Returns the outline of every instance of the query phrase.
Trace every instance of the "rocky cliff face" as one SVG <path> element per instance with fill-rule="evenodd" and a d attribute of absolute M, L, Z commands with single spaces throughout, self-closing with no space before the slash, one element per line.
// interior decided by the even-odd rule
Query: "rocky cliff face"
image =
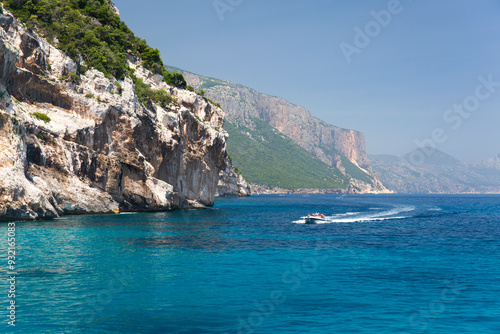
<path fill-rule="evenodd" d="M 358 131 L 343 129 L 326 123 L 312 116 L 310 112 L 304 108 L 293 104 L 281 98 L 267 95 L 235 83 L 220 80 L 214 83 L 210 82 L 205 90 L 208 97 L 215 100 L 223 105 L 227 113 L 228 119 L 247 126 L 252 124 L 251 118 L 257 118 L 261 119 L 292 139 L 296 143 L 327 163 L 332 164 L 335 153 L 343 155 L 361 167 L 369 167 L 369 161 L 365 152 L 365 141 L 364 134 Z M 207 86 L 207 82 L 204 77 L 185 72 L 186 79 L 196 87 L 201 89 Z"/>
<path fill-rule="evenodd" d="M 137 76 L 154 89 L 163 89 L 175 99 L 167 108 L 152 104 L 147 107 L 138 102 L 132 79 L 117 80 L 106 78 L 101 72 L 91 69 L 79 78 L 75 74 L 77 66 L 73 61 L 36 34 L 28 31 L 6 10 L 0 17 L 0 219 L 35 219 L 56 217 L 62 214 L 85 213 L 105 213 L 134 210 L 151 211 L 213 205 L 220 172 L 228 170 L 225 142 L 227 135 L 222 128 L 224 116 L 222 111 L 194 93 L 168 86 L 159 75 L 154 75 L 140 66 L 140 60 L 129 55 L 128 62 Z"/>
<path fill-rule="evenodd" d="M 357 168 L 357 172 L 365 173 L 367 177 L 360 179 L 353 175 L 351 184 L 361 192 L 386 192 L 385 188 L 380 182 L 371 168 L 365 149 L 365 138 L 363 133 L 357 131 L 340 128 L 326 123 L 312 116 L 310 112 L 303 107 L 292 104 L 281 98 L 259 93 L 254 90 L 232 82 L 205 77 L 184 71 L 185 79 L 197 89 L 204 89 L 209 98 L 220 103 L 226 112 L 228 118 L 231 122 L 253 128 L 252 118 L 258 118 L 269 124 L 290 138 L 297 144 L 325 163 L 348 174 L 350 166 L 346 166 L 344 157 Z"/>

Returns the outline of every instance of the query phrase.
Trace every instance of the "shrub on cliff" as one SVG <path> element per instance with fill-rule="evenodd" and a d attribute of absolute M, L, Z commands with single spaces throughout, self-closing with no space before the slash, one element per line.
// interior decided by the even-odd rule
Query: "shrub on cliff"
<path fill-rule="evenodd" d="M 171 73 L 166 70 L 163 71 L 164 81 L 168 84 L 179 88 L 186 89 L 187 87 L 187 83 L 184 77 L 181 73 Z"/>
<path fill-rule="evenodd" d="M 50 122 L 51 120 L 51 118 L 47 115 L 39 112 L 35 112 L 31 114 L 33 115 L 32 116 L 46 123 Z"/>
<path fill-rule="evenodd" d="M 160 52 L 158 49 L 154 49 L 147 45 L 145 41 L 141 40 L 138 47 L 140 54 L 141 52 L 141 57 L 143 61 L 142 65 L 157 74 L 161 74 L 164 68 L 163 63 L 160 56 Z"/>

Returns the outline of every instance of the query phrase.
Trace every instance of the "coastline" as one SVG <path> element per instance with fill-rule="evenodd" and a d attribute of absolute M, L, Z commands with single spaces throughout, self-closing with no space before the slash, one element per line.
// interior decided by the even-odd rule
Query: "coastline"
<path fill-rule="evenodd" d="M 345 189 L 317 189 L 311 188 L 289 189 L 285 189 L 277 187 L 270 187 L 251 183 L 250 186 L 252 195 L 269 194 L 380 194 L 384 193 L 389 194 L 395 193 L 392 191 L 361 191 L 354 187 L 350 186 Z"/>

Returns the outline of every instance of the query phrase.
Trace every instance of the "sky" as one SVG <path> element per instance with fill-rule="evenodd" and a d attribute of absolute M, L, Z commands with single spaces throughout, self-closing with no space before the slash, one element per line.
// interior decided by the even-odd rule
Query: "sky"
<path fill-rule="evenodd" d="M 369 154 L 405 154 L 423 145 L 435 147 L 465 162 L 476 162 L 500 154 L 500 0 L 279 0 L 115 0 L 122 19 L 140 37 L 146 39 L 151 46 L 160 50 L 164 63 L 203 75 L 233 81 L 270 95 L 282 97 L 291 102 L 305 107 L 315 116 L 333 125 L 361 131 L 366 135 L 366 147 Z"/>

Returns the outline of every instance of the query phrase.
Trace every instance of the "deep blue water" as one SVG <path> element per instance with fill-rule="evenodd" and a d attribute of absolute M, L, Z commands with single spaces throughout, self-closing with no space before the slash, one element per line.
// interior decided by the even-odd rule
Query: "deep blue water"
<path fill-rule="evenodd" d="M 63 217 L 53 221 L 16 223 L 17 259 L 15 332 L 7 326 L 7 223 L 0 224 L 1 314 L 0 332 L 39 333 L 413 333 L 500 333 L 500 196 L 429 195 L 424 196 L 380 195 L 310 195 L 276 196 L 264 195 L 247 198 L 218 199 L 214 208 L 163 213 Z M 317 210 L 326 213 L 332 223 L 313 225 L 301 224 L 300 217 Z"/>

